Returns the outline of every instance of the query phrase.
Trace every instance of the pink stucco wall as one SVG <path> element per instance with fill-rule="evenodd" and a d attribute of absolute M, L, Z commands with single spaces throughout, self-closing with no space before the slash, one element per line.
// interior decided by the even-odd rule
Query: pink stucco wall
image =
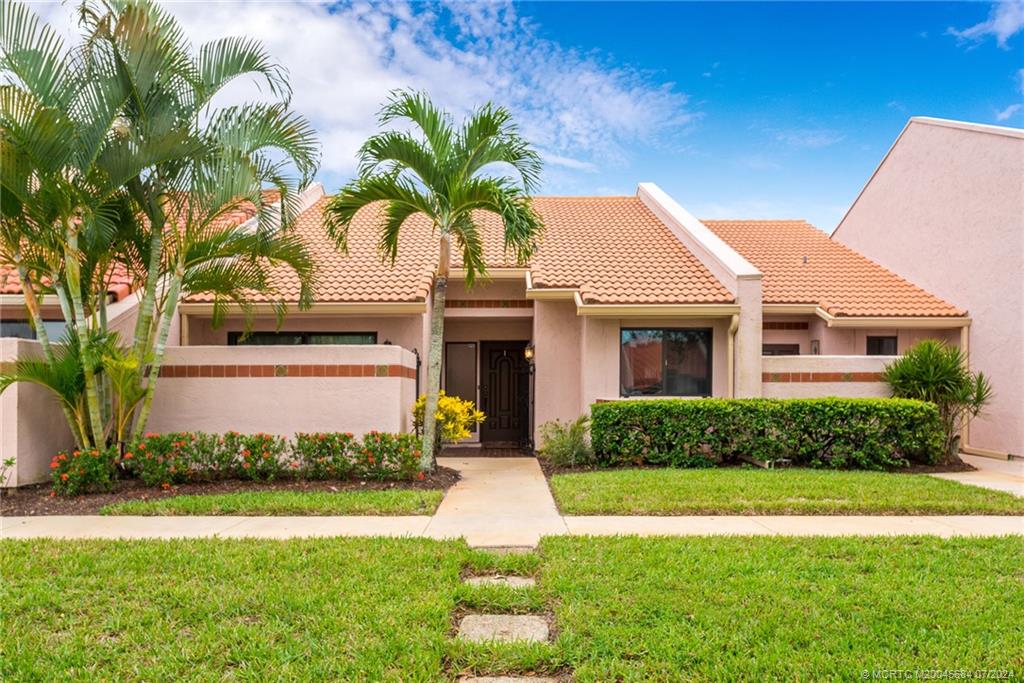
<path fill-rule="evenodd" d="M 809 375 L 824 373 L 832 374 L 841 373 L 854 377 L 863 373 L 879 374 L 895 358 L 887 356 L 848 356 L 803 355 L 799 356 L 784 356 L 762 357 L 763 374 L 784 376 L 799 373 L 807 380 Z M 886 383 L 875 381 L 764 381 L 763 386 L 763 396 L 770 398 L 809 398 L 832 397 L 863 398 L 887 397 L 892 394 Z"/>
<path fill-rule="evenodd" d="M 856 328 L 828 327 L 825 321 L 817 316 L 796 316 L 766 315 L 764 319 L 768 322 L 806 322 L 809 328 L 805 330 L 784 330 L 768 329 L 763 331 L 763 344 L 799 344 L 801 356 L 810 354 L 810 340 L 815 339 L 820 340 L 820 353 L 824 355 L 855 356 L 867 354 L 867 336 L 897 336 L 897 352 L 901 354 L 915 344 L 925 339 L 937 339 L 956 346 L 960 343 L 960 329 L 900 328 Z"/>
<path fill-rule="evenodd" d="M 415 382 L 412 377 L 386 376 L 274 376 L 265 377 L 161 377 L 156 393 L 152 416 L 146 428 L 153 431 L 264 432 L 289 436 L 300 431 L 348 431 L 358 435 L 371 430 L 394 432 L 409 430 Z M 355 365 L 416 367 L 412 353 L 397 346 L 366 346 L 231 347 L 223 346 L 174 347 L 168 350 L 165 365 L 199 366 L 262 365 Z"/>
<path fill-rule="evenodd" d="M 334 315 L 292 314 L 287 317 L 281 327 L 277 328 L 275 319 L 271 316 L 256 317 L 252 327 L 253 331 L 273 331 L 278 328 L 282 331 L 343 332 L 376 332 L 379 344 L 388 341 L 395 345 L 410 349 L 422 347 L 422 314 L 412 314 L 395 316 L 373 315 Z M 227 318 L 219 328 L 213 329 L 211 317 L 190 315 L 188 321 L 188 339 L 185 345 L 227 345 L 229 332 L 241 331 L 245 329 L 244 319 L 240 317 Z"/>
<path fill-rule="evenodd" d="M 15 466 L 9 471 L 5 482 L 0 482 L 4 486 L 19 486 L 46 481 L 49 477 L 49 462 L 58 451 L 74 446 L 74 441 L 58 403 L 51 393 L 39 386 L 19 383 L 13 385 L 0 395 L 0 459 L 15 458 Z M 41 357 L 42 353 L 38 342 L 30 340 L 0 338 L 0 364 L 13 363 L 20 359 Z"/>
<path fill-rule="evenodd" d="M 912 120 L 832 236 L 966 311 L 972 320 L 969 347 L 972 366 L 992 378 L 996 397 L 984 415 L 971 422 L 968 442 L 971 446 L 1024 455 L 1024 131 L 989 127 L 977 129 Z"/>

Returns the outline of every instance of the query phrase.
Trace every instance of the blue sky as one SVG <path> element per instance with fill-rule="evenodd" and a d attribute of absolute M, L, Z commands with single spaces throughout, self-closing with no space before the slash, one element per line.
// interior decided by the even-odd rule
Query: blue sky
<path fill-rule="evenodd" d="M 544 192 L 556 194 L 633 194 L 637 181 L 655 181 L 700 218 L 802 218 L 831 231 L 910 116 L 923 115 L 1024 127 L 1024 1 L 940 3 L 712 3 L 515 3 L 504 0 L 489 2 L 310 2 L 301 0 L 165 1 L 196 45 L 228 34 L 258 37 L 291 74 L 294 107 L 311 119 L 324 144 L 320 178 L 331 193 L 354 174 L 357 148 L 376 128 L 375 113 L 392 88 L 421 88 L 459 117 L 489 99 L 509 107 L 546 160 Z M 56 3 L 33 4 L 49 20 L 71 34 L 73 7 Z M 238 83 L 222 99 L 253 99 L 252 84 Z"/>

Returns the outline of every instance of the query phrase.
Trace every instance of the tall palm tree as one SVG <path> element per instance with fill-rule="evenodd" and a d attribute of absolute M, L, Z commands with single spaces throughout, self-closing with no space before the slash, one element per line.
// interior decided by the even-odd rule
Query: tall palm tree
<path fill-rule="evenodd" d="M 218 320 L 229 302 L 240 303 L 247 316 L 252 293 L 275 295 L 269 270 L 281 264 L 297 272 L 301 285 L 300 306 L 309 305 L 313 266 L 301 241 L 286 229 L 296 214 L 298 190 L 316 170 L 319 148 L 309 123 L 289 110 L 286 76 L 257 43 L 245 38 L 214 41 L 193 54 L 176 21 L 149 0 L 109 0 L 82 6 L 83 41 L 70 49 L 22 3 L 4 1 L 0 10 L 0 187 L 0 260 L 17 266 L 25 297 L 47 363 L 58 369 L 81 369 L 86 420 L 69 400 L 60 401 L 80 445 L 103 445 L 113 431 L 119 438 L 125 431 L 124 407 L 142 405 L 135 421 L 136 432 L 143 430 L 179 297 L 197 293 L 213 293 Z M 105 315 L 106 281 L 115 263 L 143 285 L 131 363 L 120 353 L 109 352 Z M 39 312 L 39 294 L 55 293 L 76 337 L 82 363 L 73 364 L 51 350 Z M 234 77 L 261 76 L 281 101 L 216 109 L 209 100 Z M 253 207 L 259 219 L 254 229 L 225 218 L 240 207 Z M 280 204 L 265 202 L 264 185 L 277 187 Z M 126 387 L 134 367 L 139 387 Z M 110 358 L 110 370 L 103 378 L 103 358 Z M 112 396 L 118 385 L 124 395 Z"/>
<path fill-rule="evenodd" d="M 342 252 L 347 249 L 348 230 L 358 211 L 376 201 L 385 204 L 378 243 L 383 259 L 393 263 L 398 254 L 399 236 L 407 219 L 416 214 L 423 214 L 433 225 L 438 250 L 436 273 L 433 284 L 426 399 L 421 469 L 429 471 L 435 467 L 434 443 L 442 358 L 444 312 L 453 241 L 461 253 L 467 287 L 486 272 L 481 234 L 476 212 L 490 212 L 502 219 L 505 250 L 513 252 L 518 263 L 525 264 L 535 248 L 542 225 L 530 202 L 530 195 L 538 185 L 542 162 L 536 151 L 519 133 L 507 109 L 488 104 L 475 111 L 457 128 L 449 114 L 434 105 L 424 93 L 396 90 L 378 115 L 382 127 L 397 122 L 411 125 L 411 130 L 388 130 L 371 136 L 360 149 L 359 176 L 331 200 L 325 212 L 328 230 Z"/>

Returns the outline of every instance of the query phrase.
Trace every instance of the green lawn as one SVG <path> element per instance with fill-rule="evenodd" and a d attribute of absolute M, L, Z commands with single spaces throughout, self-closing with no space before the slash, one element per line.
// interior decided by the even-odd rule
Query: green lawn
<path fill-rule="evenodd" d="M 923 475 L 797 469 L 771 470 L 731 469 L 668 469 L 614 470 L 554 475 L 551 480 L 551 488 L 563 515 L 681 515 L 894 514 L 1024 514 L 1024 498 Z"/>
<path fill-rule="evenodd" d="M 496 557 L 469 550 L 463 543 L 410 539 L 362 539 L 135 541 L 0 541 L 0 648 L 0 679 L 7 681 L 64 680 L 386 680 L 419 681 L 452 680 L 458 673 L 571 672 L 578 681 L 858 679 L 864 669 L 1022 669 L 1024 665 L 1024 538 L 608 538 L 545 538 L 537 555 Z M 467 645 L 452 641 L 453 614 L 458 610 L 546 611 L 554 615 L 557 638 L 547 645 Z M 460 585 L 460 571 L 534 572 L 540 587 L 526 590 L 474 589 Z"/>
<path fill-rule="evenodd" d="M 184 495 L 148 500 L 127 501 L 106 506 L 100 512 L 106 515 L 430 515 L 436 510 L 444 495 L 443 491 L 393 489 L 379 490 L 330 492 L 266 491 L 202 495 Z"/>

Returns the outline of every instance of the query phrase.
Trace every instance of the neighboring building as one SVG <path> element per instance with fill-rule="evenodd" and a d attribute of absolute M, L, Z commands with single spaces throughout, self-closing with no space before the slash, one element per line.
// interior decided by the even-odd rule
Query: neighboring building
<path fill-rule="evenodd" d="M 831 237 L 941 296 L 970 315 L 969 352 L 972 367 L 985 373 L 993 383 L 995 399 L 983 415 L 971 422 L 967 438 L 968 452 L 1024 455 L 1024 130 L 927 118 L 911 118 Z"/>

